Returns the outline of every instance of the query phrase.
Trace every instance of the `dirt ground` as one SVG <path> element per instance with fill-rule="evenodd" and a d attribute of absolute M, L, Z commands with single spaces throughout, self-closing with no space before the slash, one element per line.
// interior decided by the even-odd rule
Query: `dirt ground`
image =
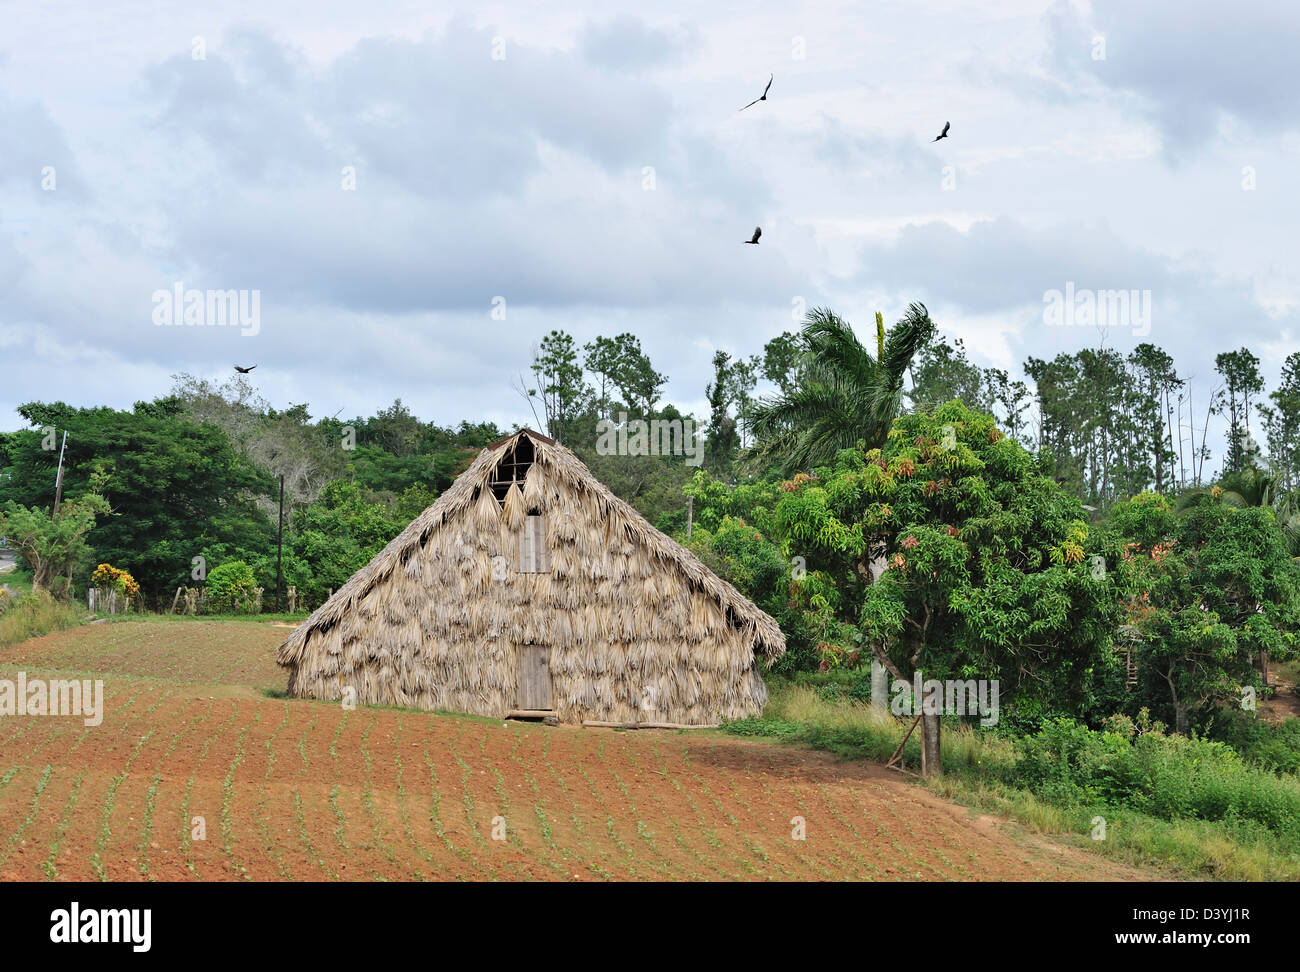
<path fill-rule="evenodd" d="M 344 710 L 336 704 L 273 697 L 285 679 L 270 657 L 285 632 L 270 625 L 190 622 L 98 624 L 27 642 L 0 653 L 0 676 L 104 678 L 107 703 L 102 726 L 86 728 L 78 718 L 10 717 L 0 719 L 0 880 L 414 880 L 1142 880 L 1148 875 L 945 801 L 874 764 L 841 761 L 821 752 L 711 733 L 576 729 L 390 709 Z"/>
<path fill-rule="evenodd" d="M 1284 672 L 1275 670 L 1271 675 L 1270 682 L 1276 693 L 1260 706 L 1261 717 L 1274 724 L 1279 724 L 1289 718 L 1300 718 L 1300 695 L 1296 691 L 1295 681 Z"/>

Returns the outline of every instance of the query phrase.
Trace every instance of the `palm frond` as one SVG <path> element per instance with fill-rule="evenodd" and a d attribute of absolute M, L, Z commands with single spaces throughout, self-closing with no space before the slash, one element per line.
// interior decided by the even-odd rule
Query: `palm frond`
<path fill-rule="evenodd" d="M 906 314 L 889 330 L 880 364 L 884 371 L 901 385 L 904 374 L 914 358 L 935 333 L 935 327 L 924 304 L 914 303 L 909 306 Z"/>
<path fill-rule="evenodd" d="M 873 447 L 883 442 L 893 422 L 901 411 L 903 378 L 912 358 L 933 334 L 934 326 L 923 304 L 911 304 L 904 318 L 881 340 L 878 320 L 876 357 L 860 342 L 849 323 L 827 308 L 814 308 L 809 312 L 799 335 L 806 349 L 801 359 L 801 386 L 777 398 L 760 400 L 754 419 L 756 445 L 747 452 L 747 459 L 776 463 L 785 471 L 807 469 L 830 462 L 839 450 L 855 447 L 860 440 Z"/>

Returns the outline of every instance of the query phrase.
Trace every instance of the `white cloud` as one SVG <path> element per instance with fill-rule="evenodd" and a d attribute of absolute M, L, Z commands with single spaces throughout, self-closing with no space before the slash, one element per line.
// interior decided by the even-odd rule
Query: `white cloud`
<path fill-rule="evenodd" d="M 0 429 L 19 425 L 12 406 L 31 397 L 123 406 L 167 392 L 173 372 L 219 373 L 237 359 L 257 359 L 263 394 L 280 404 L 307 400 L 316 414 L 365 412 L 398 396 L 434 420 L 532 418 L 508 387 L 546 330 L 563 327 L 580 339 L 631 329 L 670 378 L 669 400 L 699 406 L 714 346 L 749 355 L 791 322 L 793 296 L 867 324 L 876 308 L 892 321 L 910 300 L 925 300 L 947 333 L 962 336 L 978 361 L 1015 370 L 1021 360 L 1097 342 L 1095 334 L 1042 327 L 1042 291 L 1065 284 L 1153 289 L 1153 334 L 1199 382 L 1211 380 L 1213 353 L 1248 342 L 1273 374 L 1299 335 L 1293 229 L 1300 217 L 1293 56 L 1300 13 L 1254 0 L 1220 11 L 1177 5 L 948 4 L 940 13 L 906 4 L 870 13 L 819 0 L 798 9 L 764 2 L 741 14 L 672 0 L 652 11 L 623 2 L 554 8 L 497 0 L 460 15 L 408 3 L 360 8 L 343 0 L 321 0 L 307 16 L 284 0 L 235 0 L 201 14 L 175 7 L 85 4 L 57 26 L 37 4 L 9 12 L 0 54 L 0 96 L 0 128 L 15 135 L 0 163 L 0 347 L 23 362 L 0 389 Z M 256 340 L 217 330 L 162 332 L 148 322 L 151 292 L 179 280 L 196 287 L 261 289 L 264 326 Z M 42 193 L 32 172 L 50 158 L 59 168 L 59 191 Z M 1094 29 L 1107 35 L 1106 61 L 1089 57 Z M 770 100 L 738 114 L 771 74 Z M 509 300 L 506 322 L 486 316 L 495 295 Z M 357 191 L 340 189 L 342 167 L 356 166 Z M 207 60 L 191 58 L 190 38 L 205 37 Z M 741 246 L 756 223 L 765 227 L 760 247 Z M 505 61 L 491 59 L 494 37 L 507 38 Z M 1244 166 L 1257 172 L 1257 189 L 1241 189 Z M 949 140 L 931 142 L 945 119 L 954 123 Z"/>

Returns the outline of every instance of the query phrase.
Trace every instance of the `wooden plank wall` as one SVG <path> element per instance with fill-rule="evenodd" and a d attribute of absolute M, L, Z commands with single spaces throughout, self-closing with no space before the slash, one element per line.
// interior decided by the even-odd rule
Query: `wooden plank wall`
<path fill-rule="evenodd" d="M 551 558 L 547 538 L 545 515 L 531 515 L 526 518 L 525 523 L 519 534 L 518 565 L 517 570 L 521 573 L 545 573 L 551 571 Z"/>

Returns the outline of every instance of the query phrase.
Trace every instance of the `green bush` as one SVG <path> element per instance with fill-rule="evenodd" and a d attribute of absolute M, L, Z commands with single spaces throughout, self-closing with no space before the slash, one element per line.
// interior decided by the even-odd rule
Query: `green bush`
<path fill-rule="evenodd" d="M 1260 825 L 1272 832 L 1300 843 L 1300 782 L 1249 764 L 1224 742 L 1166 734 L 1157 727 L 1128 736 L 1122 731 L 1093 731 L 1071 719 L 1050 719 L 1037 734 L 1019 740 L 1017 760 L 1010 772 L 1010 782 L 1027 787 L 1043 799 L 1070 807 L 1104 804 L 1128 808 L 1163 819 L 1195 819 Z"/>
<path fill-rule="evenodd" d="M 869 704 L 872 700 L 872 684 L 870 667 L 863 672 L 858 672 L 858 677 L 848 689 L 847 694 L 850 699 Z"/>
<path fill-rule="evenodd" d="M 1228 744 L 1249 762 L 1277 772 L 1300 774 L 1300 718 L 1289 718 L 1277 726 L 1259 718 L 1254 713 L 1237 710 L 1228 710 L 1212 729 L 1213 738 Z"/>
<path fill-rule="evenodd" d="M 222 564 L 209 572 L 207 579 L 207 601 L 209 611 L 220 613 L 249 613 L 253 611 L 256 600 L 256 577 L 252 567 L 242 561 L 232 561 Z"/>
<path fill-rule="evenodd" d="M 1013 770 L 1013 780 L 1041 795 L 1048 795 L 1055 802 L 1070 806 L 1101 802 L 1124 802 L 1132 793 L 1137 783 L 1132 760 L 1132 745 L 1126 736 L 1113 732 L 1096 732 L 1070 719 L 1048 719 L 1038 733 L 1020 739 L 1019 758 Z"/>

